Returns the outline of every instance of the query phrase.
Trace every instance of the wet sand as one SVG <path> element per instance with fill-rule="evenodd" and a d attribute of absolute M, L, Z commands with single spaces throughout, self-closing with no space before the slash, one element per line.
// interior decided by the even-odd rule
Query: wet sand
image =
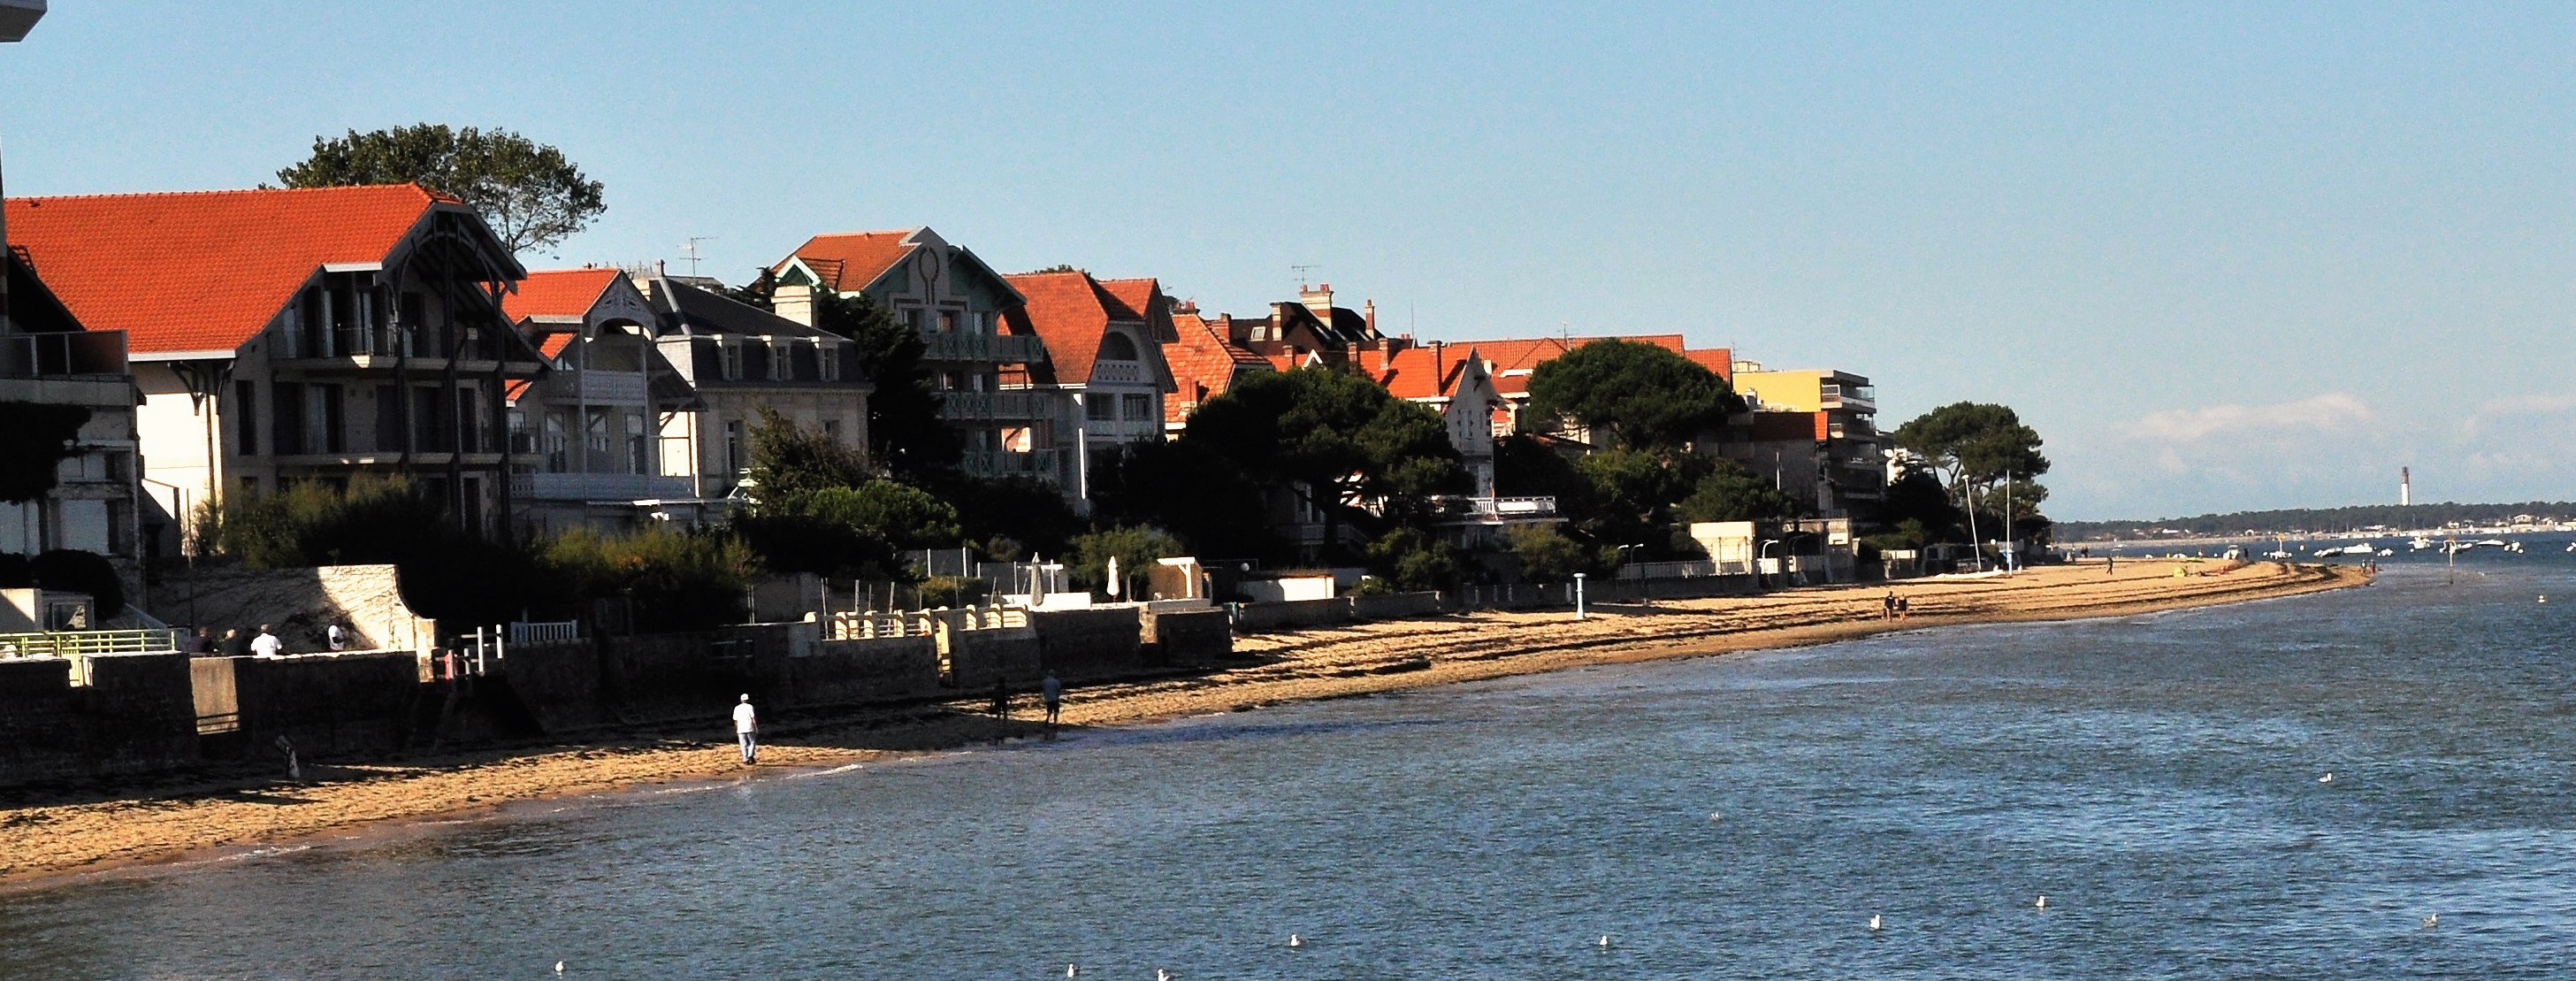
<path fill-rule="evenodd" d="M 1579 623 L 1566 611 L 1470 614 L 1237 637 L 1238 662 L 1207 672 L 1069 687 L 1061 721 L 1069 729 L 1126 725 L 1184 716 L 1612 663 L 1823 643 L 1888 631 L 1957 624 L 2094 618 L 2272 598 L 2364 584 L 2368 577 L 2355 569 L 2263 563 L 2236 565 L 2134 559 L 2107 576 L 2100 565 L 2045 569 L 2007 578 L 1910 580 L 1892 586 L 1910 600 L 1911 619 L 1891 622 L 1879 616 L 1887 585 L 1798 589 L 1756 596 L 1600 606 Z M 700 728 L 602 733 L 580 743 L 499 749 L 383 763 L 307 766 L 303 783 L 268 777 L 202 777 L 134 781 L 67 790 L 0 792 L 0 884 L 25 886 L 70 873 L 355 832 L 385 822 L 461 816 L 515 802 L 686 781 L 737 780 L 870 761 L 1043 732 L 1034 696 L 1022 694 L 1007 731 L 988 714 L 982 696 L 813 717 L 768 719 L 760 767 L 741 767 L 723 705 Z"/>

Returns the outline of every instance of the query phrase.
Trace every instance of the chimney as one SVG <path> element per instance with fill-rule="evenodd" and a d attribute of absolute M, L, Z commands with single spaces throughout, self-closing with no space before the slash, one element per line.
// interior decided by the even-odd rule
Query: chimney
<path fill-rule="evenodd" d="M 778 316 L 808 327 L 815 326 L 815 317 L 813 291 L 810 285 L 781 283 L 774 286 L 771 298 L 772 312 Z"/>
<path fill-rule="evenodd" d="M 1330 321 L 1333 295 L 1330 284 L 1326 282 L 1311 290 L 1300 288 L 1300 303 L 1328 323 Z"/>
<path fill-rule="evenodd" d="M 1373 299 L 1364 301 L 1364 315 L 1366 326 L 1371 334 L 1377 334 L 1377 314 Z"/>
<path fill-rule="evenodd" d="M 1427 343 L 1432 365 L 1432 379 L 1436 390 L 1442 379 L 1445 378 L 1444 355 L 1445 342 L 1436 339 Z"/>
<path fill-rule="evenodd" d="M 667 276 L 667 264 L 666 260 L 660 259 L 656 259 L 654 265 L 656 277 L 662 277 Z"/>

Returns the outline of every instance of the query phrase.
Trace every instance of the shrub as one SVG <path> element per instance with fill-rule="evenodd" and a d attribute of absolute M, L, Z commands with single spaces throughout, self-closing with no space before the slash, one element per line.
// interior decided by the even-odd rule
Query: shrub
<path fill-rule="evenodd" d="M 1087 589 L 1103 589 L 1107 584 L 1106 565 L 1113 556 L 1117 559 L 1122 579 L 1121 597 L 1134 598 L 1124 587 L 1142 582 L 1143 571 L 1159 559 L 1182 554 L 1182 547 L 1176 540 L 1156 529 L 1138 526 L 1119 526 L 1083 535 L 1073 539 L 1074 557 L 1069 571 L 1075 586 Z"/>
<path fill-rule="evenodd" d="M 742 619 L 744 593 L 752 560 L 749 549 L 731 535 L 674 531 L 657 523 L 628 534 L 610 536 L 584 529 L 571 529 L 549 543 L 542 552 L 542 564 L 565 583 L 573 594 L 586 600 L 622 598 L 632 602 L 634 628 L 640 631 L 697 630 Z"/>

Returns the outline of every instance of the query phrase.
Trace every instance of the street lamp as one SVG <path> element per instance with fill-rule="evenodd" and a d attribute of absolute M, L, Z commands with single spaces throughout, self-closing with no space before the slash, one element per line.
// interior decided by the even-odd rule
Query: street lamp
<path fill-rule="evenodd" d="M 1757 580 L 1757 588 L 1766 585 L 1764 579 L 1765 573 L 1762 563 L 1769 562 L 1768 549 L 1774 545 L 1783 544 L 1781 539 L 1763 539 L 1757 551 L 1757 564 L 1755 568 Z"/>
<path fill-rule="evenodd" d="M 1573 574 L 1575 590 L 1575 618 L 1579 621 L 1586 619 L 1585 598 L 1585 587 L 1586 573 L 1577 572 Z"/>

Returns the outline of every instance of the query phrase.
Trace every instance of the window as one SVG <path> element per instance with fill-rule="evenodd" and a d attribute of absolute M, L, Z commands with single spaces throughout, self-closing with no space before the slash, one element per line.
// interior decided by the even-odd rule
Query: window
<path fill-rule="evenodd" d="M 304 453 L 336 453 L 342 450 L 342 442 L 339 430 L 342 417 L 341 387 L 331 384 L 312 384 L 305 386 L 303 433 L 305 437 Z"/>
<path fill-rule="evenodd" d="M 272 450 L 279 455 L 297 454 L 304 451 L 303 433 L 306 421 L 302 385 L 291 382 L 272 382 L 271 389 Z"/>
<path fill-rule="evenodd" d="M 829 341 L 818 341 L 816 349 L 820 380 L 830 382 L 840 380 L 839 361 L 840 349 L 837 343 Z"/>
<path fill-rule="evenodd" d="M 959 327 L 960 315 L 959 311 L 948 310 L 939 312 L 939 323 L 941 332 L 957 332 Z"/>
<path fill-rule="evenodd" d="M 744 450 L 745 428 L 743 420 L 735 419 L 726 422 L 724 432 L 724 462 L 727 473 L 739 473 L 747 467 Z"/>
<path fill-rule="evenodd" d="M 773 341 L 768 346 L 769 361 L 767 377 L 772 380 L 794 380 L 795 374 L 790 358 L 791 346 L 788 341 Z"/>
<path fill-rule="evenodd" d="M 1124 418 L 1131 421 L 1147 421 L 1153 418 L 1150 396 L 1143 394 L 1127 394 L 1122 397 L 1125 409 Z"/>
<path fill-rule="evenodd" d="M 1090 421 L 1099 422 L 1115 421 L 1116 396 L 1105 394 L 1092 394 L 1084 397 L 1087 417 Z"/>
<path fill-rule="evenodd" d="M 235 405 L 234 410 L 238 416 L 235 453 L 246 456 L 258 454 L 257 383 L 247 380 L 236 381 Z"/>
<path fill-rule="evenodd" d="M 910 308 L 903 311 L 903 321 L 906 326 L 917 333 L 926 333 L 928 322 L 927 317 L 928 311 L 918 308 Z"/>
<path fill-rule="evenodd" d="M 837 444 L 840 440 L 841 427 L 839 418 L 821 420 L 821 430 L 827 441 Z"/>
<path fill-rule="evenodd" d="M 1139 359 L 1137 345 L 1124 334 L 1112 332 L 1104 337 L 1101 347 L 1101 356 L 1107 360 L 1124 361 L 1135 361 Z"/>
<path fill-rule="evenodd" d="M 727 341 L 717 341 L 720 357 L 720 375 L 723 380 L 741 380 L 743 376 L 743 352 L 740 345 Z"/>

